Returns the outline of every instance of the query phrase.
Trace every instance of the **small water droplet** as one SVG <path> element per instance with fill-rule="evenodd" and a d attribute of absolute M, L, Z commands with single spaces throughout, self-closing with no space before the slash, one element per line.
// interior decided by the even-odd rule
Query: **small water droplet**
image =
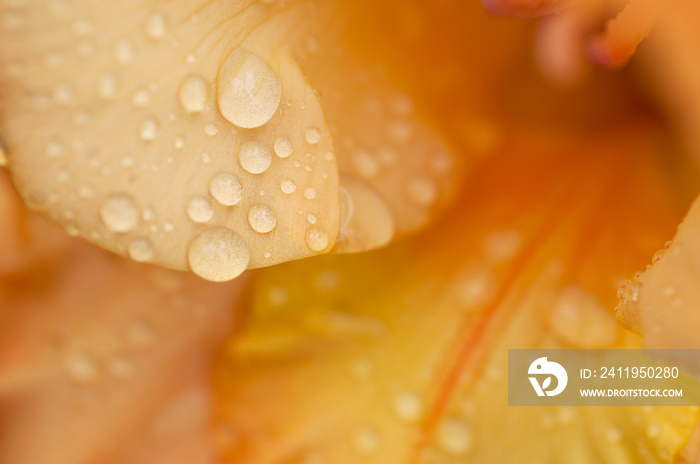
<path fill-rule="evenodd" d="M 456 418 L 446 418 L 439 423 L 436 430 L 436 437 L 437 443 L 441 450 L 450 455 L 457 456 L 464 456 L 473 448 L 473 438 L 471 428 L 464 420 Z"/>
<path fill-rule="evenodd" d="M 289 195 L 293 194 L 296 190 L 296 184 L 290 179 L 286 179 L 281 182 L 280 187 L 281 191 L 286 194 Z"/>
<path fill-rule="evenodd" d="M 316 144 L 320 142 L 321 138 L 321 132 L 319 128 L 315 127 L 310 127 L 306 129 L 305 133 L 305 137 L 306 141 L 310 144 Z"/>
<path fill-rule="evenodd" d="M 305 199 L 310 200 L 312 200 L 316 198 L 317 192 L 315 188 L 313 187 L 309 187 L 305 189 L 304 190 L 303 195 Z"/>
<path fill-rule="evenodd" d="M 305 240 L 308 247 L 311 251 L 318 252 L 324 251 L 328 246 L 329 242 L 329 238 L 328 233 L 323 230 L 316 227 L 311 227 L 313 228 L 308 229 L 306 233 Z"/>
<path fill-rule="evenodd" d="M 356 172 L 361 176 L 367 179 L 375 178 L 379 172 L 380 166 L 376 159 L 369 153 L 365 151 L 358 151 L 354 153 L 351 161 Z"/>
<path fill-rule="evenodd" d="M 106 369 L 110 376 L 119 379 L 123 379 L 131 377 L 133 375 L 134 367 L 133 363 L 129 359 L 124 356 L 120 355 L 116 355 L 109 358 L 106 363 Z"/>
<path fill-rule="evenodd" d="M 431 206 L 437 199 L 438 193 L 436 185 L 430 180 L 424 177 L 417 177 L 410 181 L 407 186 L 409 198 L 418 206 L 425 207 Z"/>
<path fill-rule="evenodd" d="M 255 141 L 249 141 L 244 143 L 240 146 L 238 159 L 241 166 L 244 170 L 252 174 L 259 174 L 266 171 L 270 166 L 272 158 L 270 150 L 265 144 Z"/>
<path fill-rule="evenodd" d="M 273 212 L 267 205 L 258 204 L 250 208 L 248 218 L 249 223 L 252 229 L 259 233 L 269 233 L 275 228 L 277 221 Z"/>
<path fill-rule="evenodd" d="M 213 228 L 200 233 L 190 244 L 188 250 L 188 264 L 193 272 L 204 279 L 217 282 L 229 281 L 237 277 L 247 268 L 250 258 L 248 249 L 243 239 L 231 230 L 224 228 Z"/>
<path fill-rule="evenodd" d="M 144 238 L 138 238 L 131 241 L 128 246 L 128 253 L 131 259 L 138 262 L 145 262 L 149 261 L 152 257 L 154 252 L 152 243 L 148 239 Z"/>
<path fill-rule="evenodd" d="M 98 375 L 98 369 L 94 359 L 90 356 L 85 354 L 71 353 L 64 361 L 64 371 L 67 377 L 71 380 L 78 383 L 89 383 L 95 381 Z"/>
<path fill-rule="evenodd" d="M 204 109 L 209 98 L 209 84 L 202 76 L 195 74 L 189 74 L 182 82 L 179 88 L 178 93 L 179 102 L 185 111 L 189 113 L 193 113 L 200 112 Z"/>
<path fill-rule="evenodd" d="M 127 232 L 134 229 L 138 223 L 140 214 L 136 203 L 132 197 L 125 193 L 117 193 L 110 196 L 101 204 L 99 212 L 100 217 L 107 228 L 114 232 Z"/>
<path fill-rule="evenodd" d="M 609 443 L 619 443 L 621 440 L 623 435 L 621 430 L 617 427 L 609 427 L 606 432 L 605 434 L 606 438 Z"/>
<path fill-rule="evenodd" d="M 378 449 L 380 445 L 379 437 L 376 431 L 373 429 L 365 427 L 361 429 L 356 433 L 354 441 L 356 450 L 363 455 L 370 455 L 375 453 Z"/>
<path fill-rule="evenodd" d="M 268 300 L 271 305 L 279 307 L 285 305 L 289 298 L 289 292 L 285 288 L 281 287 L 274 287 L 269 290 L 268 295 Z"/>
<path fill-rule="evenodd" d="M 142 108 L 150 104 L 151 100 L 151 96 L 149 91 L 146 87 L 142 87 L 134 92 L 131 99 L 133 105 L 138 108 Z"/>
<path fill-rule="evenodd" d="M 243 187 L 239 179 L 234 174 L 226 172 L 221 172 L 212 177 L 208 185 L 210 193 L 215 200 L 221 204 L 227 206 L 232 206 L 237 204 L 241 201 L 243 194 Z"/>
<path fill-rule="evenodd" d="M 133 48 L 131 44 L 128 40 L 120 40 L 115 43 L 114 48 L 114 56 L 117 63 L 122 64 L 127 64 L 133 60 Z"/>
<path fill-rule="evenodd" d="M 653 424 L 652 424 L 648 426 L 647 431 L 647 436 L 650 438 L 654 438 L 658 437 L 661 433 L 661 427 L 657 425 Z"/>
<path fill-rule="evenodd" d="M 205 125 L 204 130 L 207 135 L 211 137 L 212 137 L 218 134 L 219 130 L 217 126 L 214 124 L 210 123 Z"/>
<path fill-rule="evenodd" d="M 158 128 L 158 124 L 156 120 L 149 118 L 144 121 L 141 125 L 139 129 L 139 134 L 141 139 L 147 142 L 152 142 L 157 138 Z"/>
<path fill-rule="evenodd" d="M 307 217 L 307 222 L 310 224 L 316 224 L 317 220 L 316 216 L 312 214 L 308 214 Z"/>
<path fill-rule="evenodd" d="M 157 13 L 152 15 L 147 19 L 146 26 L 146 33 L 150 38 L 155 40 L 159 40 L 163 39 L 166 35 L 166 22 L 164 17 L 161 13 Z"/>
<path fill-rule="evenodd" d="M 406 392 L 397 396 L 394 401 L 394 411 L 398 418 L 407 422 L 415 422 L 422 416 L 423 410 L 423 402 L 420 396 L 412 392 Z"/>
<path fill-rule="evenodd" d="M 117 91 L 117 77 L 113 74 L 109 73 L 101 75 L 98 80 L 97 87 L 98 94 L 102 99 L 107 100 L 111 100 L 115 98 Z"/>
<path fill-rule="evenodd" d="M 138 348 L 143 347 L 151 343 L 153 339 L 153 330 L 149 324 L 139 320 L 130 326 L 126 334 L 128 342 L 133 346 Z"/>
<path fill-rule="evenodd" d="M 280 137 L 275 140 L 274 145 L 274 151 L 276 155 L 280 158 L 286 158 L 290 156 L 293 152 L 293 147 L 290 141 L 284 137 Z"/>
<path fill-rule="evenodd" d="M 269 121 L 277 110 L 281 97 L 281 87 L 278 76 L 262 58 L 239 47 L 230 54 L 220 71 L 217 79 L 218 95 L 217 103 L 222 116 L 234 125 L 245 128 L 254 128 L 262 126 Z"/>

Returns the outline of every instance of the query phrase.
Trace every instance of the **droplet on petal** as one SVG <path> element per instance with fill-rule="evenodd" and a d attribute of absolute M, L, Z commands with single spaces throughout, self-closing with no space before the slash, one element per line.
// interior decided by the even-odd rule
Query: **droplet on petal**
<path fill-rule="evenodd" d="M 193 272 L 204 279 L 216 282 L 228 281 L 237 277 L 247 268 L 250 257 L 248 247 L 240 236 L 227 228 L 213 228 L 200 233 L 190 244 L 188 250 L 188 264 Z"/>

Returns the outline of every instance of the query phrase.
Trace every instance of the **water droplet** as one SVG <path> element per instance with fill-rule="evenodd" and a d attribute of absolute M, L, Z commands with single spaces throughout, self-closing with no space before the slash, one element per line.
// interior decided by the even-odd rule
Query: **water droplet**
<path fill-rule="evenodd" d="M 621 440 L 623 435 L 621 430 L 617 427 L 609 427 L 606 432 L 605 434 L 606 438 L 609 443 L 619 443 Z"/>
<path fill-rule="evenodd" d="M 186 210 L 188 217 L 193 221 L 197 223 L 205 223 L 212 219 L 214 212 L 212 203 L 208 198 L 200 196 L 192 196 L 188 202 Z"/>
<path fill-rule="evenodd" d="M 661 427 L 657 425 L 653 424 L 652 424 L 648 426 L 647 431 L 647 436 L 650 438 L 654 438 L 658 437 L 661 433 Z"/>
<path fill-rule="evenodd" d="M 280 187 L 281 191 L 286 194 L 289 195 L 293 194 L 296 190 L 296 184 L 290 179 L 286 179 L 281 182 Z"/>
<path fill-rule="evenodd" d="M 239 48 L 230 54 L 219 73 L 217 81 L 218 93 L 218 106 L 222 116 L 234 125 L 245 128 L 254 128 L 262 126 L 270 120 L 278 108 L 281 97 L 281 86 L 277 75 L 263 59 L 246 50 Z"/>
<path fill-rule="evenodd" d="M 134 365 L 130 360 L 123 356 L 119 355 L 108 358 L 106 364 L 106 369 L 110 376 L 119 379 L 123 379 L 131 377 L 133 373 L 134 369 Z"/>
<path fill-rule="evenodd" d="M 380 166 L 376 159 L 369 153 L 365 151 L 356 151 L 352 158 L 352 163 L 355 170 L 359 175 L 367 179 L 376 177 L 379 172 Z"/>
<path fill-rule="evenodd" d="M 97 366 L 93 358 L 85 354 L 77 354 L 73 353 L 64 360 L 64 371 L 68 378 L 77 383 L 89 383 L 95 381 L 98 375 L 98 371 Z"/>
<path fill-rule="evenodd" d="M 275 140 L 274 145 L 274 151 L 276 155 L 280 158 L 286 158 L 290 156 L 293 152 L 293 147 L 291 143 L 287 138 L 280 137 Z"/>
<path fill-rule="evenodd" d="M 414 422 L 421 418 L 423 411 L 423 402 L 420 396 L 412 392 L 407 392 L 399 395 L 395 398 L 394 405 L 394 410 L 399 419 L 408 422 Z"/>
<path fill-rule="evenodd" d="M 59 157 L 63 152 L 63 145 L 59 142 L 55 141 L 51 141 L 46 144 L 45 148 L 45 152 L 48 157 L 52 158 Z"/>
<path fill-rule="evenodd" d="M 74 95 L 74 90 L 71 84 L 65 83 L 61 83 L 56 86 L 53 91 L 53 98 L 56 103 L 60 105 L 66 105 L 72 102 Z"/>
<path fill-rule="evenodd" d="M 145 262 L 149 261 L 152 257 L 154 252 L 152 243 L 148 239 L 144 238 L 138 238 L 131 241 L 128 246 L 128 253 L 131 259 L 138 262 Z"/>
<path fill-rule="evenodd" d="M 255 141 L 249 141 L 244 143 L 240 146 L 238 159 L 241 166 L 244 170 L 252 174 L 259 174 L 267 170 L 271 163 L 272 156 L 268 147 L 263 143 Z"/>
<path fill-rule="evenodd" d="M 521 248 L 523 239 L 521 233 L 516 230 L 504 230 L 489 234 L 484 241 L 484 252 L 491 261 L 498 263 L 504 262 L 512 258 Z"/>
<path fill-rule="evenodd" d="M 126 40 L 120 40 L 115 43 L 114 50 L 114 56 L 117 63 L 122 64 L 127 64 L 133 60 L 133 48 L 130 42 Z"/>
<path fill-rule="evenodd" d="M 472 310 L 482 308 L 492 300 L 497 290 L 497 282 L 493 273 L 488 269 L 483 268 L 479 269 L 468 269 L 458 278 L 456 291 L 458 301 L 467 309 Z"/>
<path fill-rule="evenodd" d="M 100 217 L 107 228 L 114 232 L 127 232 L 134 229 L 138 223 L 140 214 L 136 203 L 132 197 L 125 193 L 118 193 L 110 196 L 102 203 L 99 212 Z"/>
<path fill-rule="evenodd" d="M 237 277 L 247 268 L 250 258 L 248 249 L 243 239 L 231 230 L 224 228 L 213 228 L 200 233 L 190 244 L 188 250 L 188 262 L 191 270 L 196 274 L 206 280 L 218 282 L 228 281 Z"/>
<path fill-rule="evenodd" d="M 153 339 L 153 330 L 150 325 L 145 322 L 139 321 L 131 325 L 128 330 L 127 335 L 128 342 L 135 347 L 143 347 L 151 343 Z"/>
<path fill-rule="evenodd" d="M 409 181 L 407 186 L 408 194 L 412 201 L 419 206 L 424 207 L 428 207 L 435 203 L 438 193 L 437 188 L 433 182 L 427 178 L 423 177 L 419 177 Z"/>
<path fill-rule="evenodd" d="M 179 87 L 178 94 L 179 101 L 184 110 L 189 113 L 201 112 L 205 108 L 209 95 L 209 84 L 202 76 L 195 74 L 191 74 L 185 78 Z"/>
<path fill-rule="evenodd" d="M 154 141 L 157 137 L 158 127 L 158 123 L 153 119 L 148 118 L 141 125 L 139 129 L 139 134 L 142 140 L 149 142 Z"/>
<path fill-rule="evenodd" d="M 408 141 L 413 135 L 414 130 L 413 126 L 410 122 L 404 121 L 394 121 L 389 126 L 389 135 L 395 142 L 400 143 L 404 143 Z"/>
<path fill-rule="evenodd" d="M 380 443 L 378 434 L 372 428 L 362 428 L 356 433 L 354 441 L 356 450 L 361 454 L 366 455 L 370 455 L 374 453 L 378 450 Z"/>
<path fill-rule="evenodd" d="M 270 304 L 277 307 L 282 306 L 286 304 L 289 298 L 289 292 L 282 287 L 272 287 L 268 293 L 268 300 Z"/>
<path fill-rule="evenodd" d="M 147 21 L 146 26 L 146 32 L 149 37 L 155 40 L 160 40 L 164 38 L 166 34 L 166 22 L 164 16 L 161 14 L 157 13 L 150 16 Z"/>
<path fill-rule="evenodd" d="M 303 195 L 307 200 L 312 200 L 316 198 L 317 192 L 315 188 L 313 187 L 309 187 L 305 189 L 304 188 Z"/>
<path fill-rule="evenodd" d="M 273 212 L 267 205 L 258 204 L 250 208 L 248 218 L 249 223 L 252 229 L 259 233 L 269 233 L 275 228 L 277 221 Z"/>
<path fill-rule="evenodd" d="M 113 74 L 103 74 L 99 79 L 97 84 L 97 88 L 98 94 L 102 99 L 107 100 L 111 100 L 115 98 L 117 91 L 117 77 Z"/>
<path fill-rule="evenodd" d="M 473 445 L 473 438 L 471 430 L 469 426 L 464 420 L 455 418 L 448 418 L 442 420 L 438 425 L 436 431 L 436 438 L 438 446 L 446 453 L 455 456 L 463 456 L 469 452 Z"/>
<path fill-rule="evenodd" d="M 307 230 L 305 240 L 308 247 L 311 251 L 318 252 L 324 251 L 328 247 L 329 241 L 329 237 L 327 233 L 323 230 L 316 227 L 313 227 Z"/>
<path fill-rule="evenodd" d="M 150 93 L 148 89 L 144 87 L 139 89 L 133 94 L 131 99 L 132 103 L 135 107 L 142 108 L 146 106 L 150 103 L 151 99 Z"/>
<path fill-rule="evenodd" d="M 312 214 L 308 214 L 307 217 L 307 222 L 310 224 L 316 224 L 317 220 L 316 216 Z"/>
<path fill-rule="evenodd" d="M 211 137 L 215 136 L 219 131 L 218 127 L 214 124 L 210 123 L 206 125 L 205 124 L 204 130 L 207 135 Z"/>
<path fill-rule="evenodd" d="M 610 346 L 614 343 L 617 336 L 617 324 L 613 316 L 598 300 L 594 295 L 579 286 L 569 286 L 562 289 L 557 296 L 554 308 L 549 315 L 549 325 L 555 336 L 563 342 L 576 348 L 605 348 Z"/>
<path fill-rule="evenodd" d="M 226 172 L 221 172 L 211 178 L 209 184 L 209 192 L 216 201 L 225 206 L 232 206 L 237 204 L 241 201 L 243 194 L 243 187 L 239 179 L 234 174 Z"/>
<path fill-rule="evenodd" d="M 305 138 L 308 143 L 312 144 L 316 144 L 320 142 L 321 138 L 321 132 L 319 128 L 315 127 L 310 127 L 306 129 L 305 134 Z"/>

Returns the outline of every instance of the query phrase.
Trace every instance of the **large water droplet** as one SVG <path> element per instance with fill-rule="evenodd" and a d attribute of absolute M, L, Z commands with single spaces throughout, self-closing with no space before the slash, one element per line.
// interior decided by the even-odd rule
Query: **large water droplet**
<path fill-rule="evenodd" d="M 249 251 L 243 239 L 231 230 L 224 228 L 213 228 L 200 233 L 190 244 L 188 250 L 188 262 L 191 270 L 196 274 L 206 280 L 217 282 L 229 281 L 237 277 L 247 268 L 250 258 Z"/>
<path fill-rule="evenodd" d="M 255 141 L 249 141 L 241 144 L 239 151 L 239 163 L 243 169 L 252 174 L 259 174 L 267 170 L 271 163 L 272 156 L 269 148 L 263 143 Z"/>
<path fill-rule="evenodd" d="M 219 109 L 224 118 L 236 126 L 247 128 L 254 128 L 262 126 L 270 120 L 278 108 L 281 97 L 281 86 L 277 75 L 262 58 L 244 49 L 237 49 L 230 54 L 219 73 L 217 81 L 218 96 L 217 100 Z"/>
<path fill-rule="evenodd" d="M 212 202 L 208 198 L 200 196 L 192 196 L 188 202 L 186 210 L 188 217 L 193 221 L 197 223 L 205 223 L 212 219 L 214 212 Z"/>
<path fill-rule="evenodd" d="M 321 229 L 316 227 L 313 227 L 307 230 L 305 240 L 308 247 L 311 251 L 318 252 L 324 251 L 328 246 L 329 242 L 329 238 L 328 233 Z"/>
<path fill-rule="evenodd" d="M 209 184 L 209 191 L 216 201 L 225 206 L 232 206 L 237 204 L 241 201 L 243 194 L 243 187 L 239 179 L 234 174 L 226 172 L 221 172 L 211 178 Z"/>
<path fill-rule="evenodd" d="M 178 93 L 179 102 L 185 111 L 191 113 L 200 112 L 205 108 L 209 95 L 209 84 L 204 78 L 196 74 L 191 74 L 184 79 L 179 88 Z"/>
<path fill-rule="evenodd" d="M 259 233 L 270 233 L 275 227 L 277 222 L 273 211 L 266 205 L 259 204 L 254 206 L 249 210 L 248 219 L 249 223 L 252 229 Z"/>
<path fill-rule="evenodd" d="M 111 195 L 101 205 L 99 212 L 100 217 L 105 225 L 111 230 L 115 232 L 127 232 L 134 229 L 138 223 L 140 215 L 139 210 L 136 203 L 132 197 L 125 193 L 119 193 Z"/>

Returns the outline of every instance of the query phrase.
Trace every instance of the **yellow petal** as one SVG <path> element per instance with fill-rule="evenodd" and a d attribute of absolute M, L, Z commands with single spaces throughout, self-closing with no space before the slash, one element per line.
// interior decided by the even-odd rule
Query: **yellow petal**
<path fill-rule="evenodd" d="M 622 126 L 598 140 L 550 132 L 514 131 L 507 140 L 505 151 L 481 167 L 445 218 L 420 235 L 383 251 L 354 257 L 330 257 L 280 266 L 260 273 L 254 291 L 249 329 L 231 341 L 219 365 L 216 383 L 219 429 L 215 434 L 228 462 L 284 463 L 321 461 L 394 463 L 501 462 L 672 462 L 681 452 L 698 419 L 698 407 L 631 408 L 520 408 L 507 406 L 506 358 L 508 348 L 640 348 L 641 340 L 614 323 L 615 288 L 623 275 L 645 260 L 645 254 L 670 231 L 681 213 L 654 165 L 659 154 L 642 131 L 631 133 Z M 640 124 L 651 135 L 655 126 Z"/>

